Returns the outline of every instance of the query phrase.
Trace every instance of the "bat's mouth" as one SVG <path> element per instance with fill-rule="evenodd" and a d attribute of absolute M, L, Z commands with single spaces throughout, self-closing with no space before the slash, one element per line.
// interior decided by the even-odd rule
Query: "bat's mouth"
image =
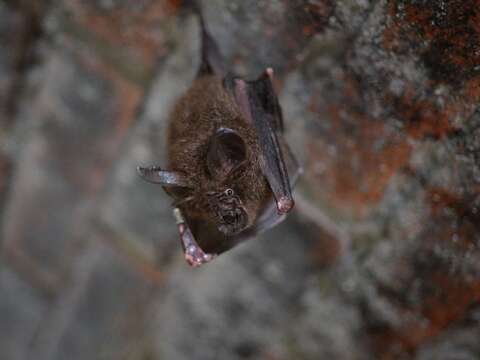
<path fill-rule="evenodd" d="M 220 215 L 220 222 L 218 226 L 219 231 L 223 233 L 228 236 L 235 235 L 244 230 L 247 225 L 248 221 L 246 211 L 242 208 L 238 207 L 225 213 Z"/>
<path fill-rule="evenodd" d="M 213 194 L 210 197 L 210 206 L 216 217 L 218 230 L 228 236 L 236 235 L 246 228 L 248 221 L 248 215 L 241 201 L 232 189 L 229 188 L 222 192 Z"/>

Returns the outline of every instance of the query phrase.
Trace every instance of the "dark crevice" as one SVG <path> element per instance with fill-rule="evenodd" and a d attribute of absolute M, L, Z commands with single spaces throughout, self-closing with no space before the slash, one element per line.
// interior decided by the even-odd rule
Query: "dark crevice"
<path fill-rule="evenodd" d="M 5 93 L 5 98 L 3 99 L 4 107 L 3 105 L 4 113 L 3 124 L 0 124 L 5 130 L 12 126 L 18 110 L 18 103 L 25 86 L 26 75 L 29 69 L 35 62 L 35 45 L 42 35 L 42 22 L 47 6 L 47 1 L 38 1 L 19 0 L 15 1 L 5 1 L 8 6 L 19 15 L 19 22 L 17 28 L 12 33 L 15 37 L 15 41 L 11 44 L 12 62 L 11 77 Z"/>
<path fill-rule="evenodd" d="M 47 1 L 37 0 L 6 0 L 5 4 L 17 21 L 12 22 L 13 25 L 6 36 L 10 38 L 5 45 L 7 50 L 10 54 L 10 63 L 11 65 L 8 76 L 8 81 L 4 89 L 3 98 L 0 96 L 0 144 L 3 138 L 7 138 L 9 130 L 13 127 L 18 112 L 19 104 L 23 92 L 29 68 L 35 63 L 35 45 L 42 35 L 42 22 L 47 6 Z M 13 174 L 14 167 L 11 159 L 2 147 L 0 150 L 0 233 L 2 233 L 4 214 Z"/>

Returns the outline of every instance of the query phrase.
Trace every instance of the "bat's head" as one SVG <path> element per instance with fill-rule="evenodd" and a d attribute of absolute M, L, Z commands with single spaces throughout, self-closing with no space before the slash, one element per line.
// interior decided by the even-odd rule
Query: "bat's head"
<path fill-rule="evenodd" d="M 235 188 L 235 184 L 238 179 L 240 171 L 244 170 L 247 159 L 247 148 L 244 139 L 234 130 L 222 127 L 217 130 L 210 140 L 206 158 L 206 166 L 214 188 L 207 192 L 207 198 L 210 209 L 214 216 L 215 222 L 219 231 L 228 236 L 237 234 L 247 227 L 249 220 L 248 214 L 244 203 Z"/>
<path fill-rule="evenodd" d="M 232 188 L 227 188 L 222 191 L 213 191 L 208 193 L 207 195 L 210 208 L 214 215 L 216 225 L 219 231 L 228 236 L 231 236 L 237 234 L 246 228 L 249 219 L 248 218 L 247 212 L 241 200 Z"/>
<path fill-rule="evenodd" d="M 175 206 L 182 208 L 186 217 L 202 218 L 215 225 L 219 232 L 227 236 L 237 235 L 254 222 L 254 214 L 249 215 L 250 201 L 245 198 L 245 181 L 242 176 L 249 168 L 251 161 L 247 156 L 252 153 L 247 147 L 245 137 L 241 130 L 235 130 L 225 127 L 221 127 L 213 131 L 205 147 L 205 152 L 198 159 L 198 168 L 205 169 L 201 173 L 197 172 L 193 175 L 186 172 L 162 170 L 158 167 L 138 168 L 139 173 L 145 180 L 163 185 L 166 192 L 175 199 Z"/>

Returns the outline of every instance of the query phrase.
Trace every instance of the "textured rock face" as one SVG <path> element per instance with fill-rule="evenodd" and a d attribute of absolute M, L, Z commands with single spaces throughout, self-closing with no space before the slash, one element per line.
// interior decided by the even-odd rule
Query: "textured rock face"
<path fill-rule="evenodd" d="M 480 1 L 338 0 L 203 1 L 201 5 L 207 25 L 231 67 L 244 76 L 254 77 L 268 65 L 276 70 L 289 141 L 305 170 L 297 188 L 295 213 L 278 227 L 224 255 L 201 269 L 188 268 L 182 257 L 168 199 L 159 188 L 141 181 L 135 174 L 136 165 L 164 162 L 165 123 L 174 102 L 191 83 L 198 63 L 198 24 L 187 1 L 49 1 L 32 6 L 20 0 L 0 4 L 0 226 L 2 246 L 0 265 L 0 359 L 475 359 L 479 358 L 480 249 L 480 9 Z"/>

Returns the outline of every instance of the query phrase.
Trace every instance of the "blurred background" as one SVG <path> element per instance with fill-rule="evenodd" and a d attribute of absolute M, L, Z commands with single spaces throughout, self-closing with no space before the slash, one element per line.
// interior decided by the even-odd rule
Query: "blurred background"
<path fill-rule="evenodd" d="M 164 164 L 164 133 L 169 110 L 193 80 L 199 61 L 199 24 L 187 0 L 0 0 L 0 360 L 122 359 L 126 360 L 187 359 L 263 359 L 267 360 L 370 359 L 480 359 L 480 342 L 480 0 L 419 1 L 409 0 L 207 0 L 200 2 L 207 26 L 233 70 L 252 79 L 268 66 L 275 68 L 288 140 L 305 171 L 295 191 L 296 208 L 284 223 L 195 270 L 184 261 L 169 203 L 161 188 L 138 179 L 135 170 L 139 164 Z"/>

